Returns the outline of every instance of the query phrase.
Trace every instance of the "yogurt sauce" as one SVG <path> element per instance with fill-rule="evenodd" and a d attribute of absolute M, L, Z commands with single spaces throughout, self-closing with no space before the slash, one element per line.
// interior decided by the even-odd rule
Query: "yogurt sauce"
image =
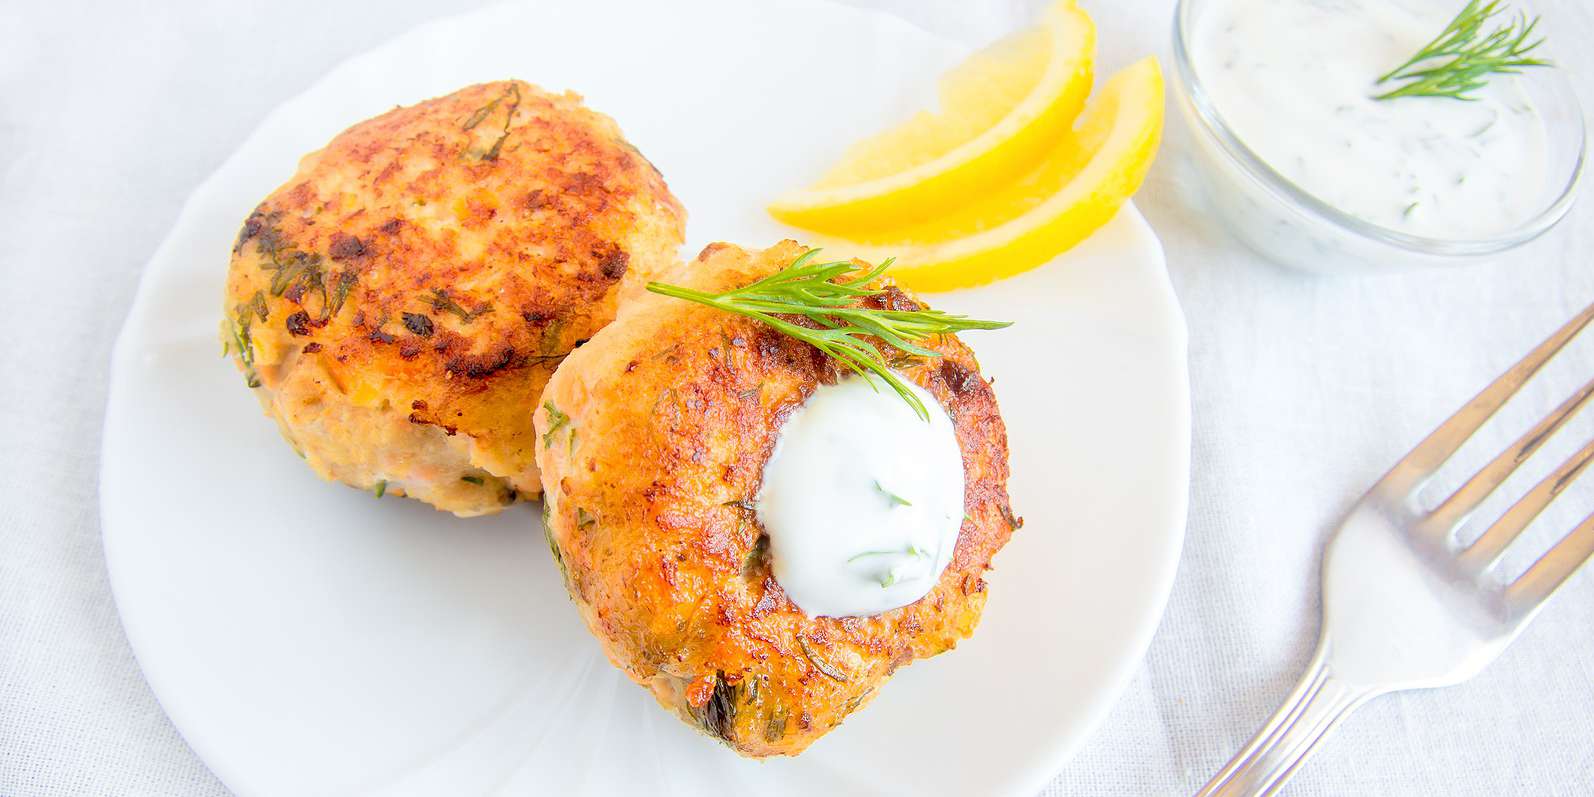
<path fill-rule="evenodd" d="M 917 601 L 931 590 L 950 561 L 964 517 L 964 472 L 954 427 L 937 400 L 923 389 L 909 385 L 930 413 L 927 423 L 890 388 L 853 377 L 819 387 L 782 425 L 756 501 L 757 515 L 768 535 L 773 574 L 791 600 L 810 616 L 871 616 Z"/>
<path fill-rule="evenodd" d="M 1475 102 L 1423 97 L 1375 101 L 1371 97 L 1402 84 L 1373 85 L 1375 80 L 1412 56 L 1442 30 L 1462 4 L 1437 0 L 1221 0 L 1206 5 L 1190 45 L 1195 69 L 1218 112 L 1242 142 L 1285 177 L 1332 206 L 1377 225 L 1420 236 L 1453 239 L 1475 239 L 1511 229 L 1537 211 L 1548 166 L 1548 143 L 1545 122 L 1512 75 L 1491 75 Z"/>

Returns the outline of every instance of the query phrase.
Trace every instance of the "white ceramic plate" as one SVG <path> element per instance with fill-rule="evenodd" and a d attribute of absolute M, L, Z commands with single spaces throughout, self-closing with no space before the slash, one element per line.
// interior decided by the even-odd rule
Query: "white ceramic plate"
<path fill-rule="evenodd" d="M 691 213 L 691 250 L 715 238 L 762 246 L 785 235 L 760 209 L 770 193 L 801 183 L 856 135 L 898 120 L 933 96 L 934 77 L 964 55 L 959 48 L 884 14 L 799 0 L 502 6 L 425 26 L 344 64 L 278 111 L 196 192 L 149 266 L 115 353 L 103 451 L 102 506 L 110 577 L 128 636 L 156 695 L 186 739 L 228 786 L 243 794 L 734 793 L 1033 794 L 1097 723 L 1133 672 L 1161 615 L 1182 542 L 1188 475 L 1189 420 L 1184 328 L 1155 237 L 1133 209 L 1051 266 L 979 291 L 939 296 L 940 306 L 1019 322 L 1011 331 L 968 335 L 995 384 L 1011 433 L 1014 504 L 1028 523 L 996 561 L 988 607 L 977 634 L 953 653 L 905 668 L 874 703 L 795 760 L 745 761 L 666 715 L 605 661 L 563 593 L 530 506 L 485 519 L 457 520 L 410 501 L 385 499 L 317 480 L 277 436 L 215 341 L 225 267 L 232 238 L 252 205 L 291 174 L 298 158 L 356 120 L 477 81 L 517 76 L 551 88 L 578 88 L 658 165 Z"/>

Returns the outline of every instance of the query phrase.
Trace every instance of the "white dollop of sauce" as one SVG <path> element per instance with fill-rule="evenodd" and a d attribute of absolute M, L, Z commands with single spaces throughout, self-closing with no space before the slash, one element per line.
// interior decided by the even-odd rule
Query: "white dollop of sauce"
<path fill-rule="evenodd" d="M 1283 176 L 1330 205 L 1374 224 L 1416 235 L 1452 239 L 1474 239 L 1510 230 L 1540 209 L 1549 158 L 1546 124 L 1513 75 L 1490 75 L 1476 102 L 1426 96 L 1377 101 L 1371 97 L 1404 84 L 1404 80 L 1375 86 L 1376 80 L 1410 58 L 1444 28 L 1461 4 L 1432 0 L 1226 0 L 1209 4 L 1197 21 L 1191 47 L 1196 72 L 1222 119 L 1246 145 Z"/>
<path fill-rule="evenodd" d="M 871 616 L 920 600 L 931 590 L 951 560 L 964 517 L 964 470 L 953 424 L 937 400 L 921 388 L 909 385 L 931 415 L 928 423 L 887 385 L 873 386 L 862 378 L 850 377 L 819 387 L 782 425 L 756 501 L 757 515 L 769 537 L 773 574 L 791 600 L 809 616 Z"/>

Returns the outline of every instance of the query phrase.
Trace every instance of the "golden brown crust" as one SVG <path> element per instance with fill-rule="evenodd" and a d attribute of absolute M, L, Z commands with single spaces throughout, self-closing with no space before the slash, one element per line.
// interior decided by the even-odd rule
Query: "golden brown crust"
<path fill-rule="evenodd" d="M 541 490 L 534 463 L 530 410 L 559 360 L 613 318 L 618 295 L 674 264 L 683 235 L 684 213 L 653 166 L 624 140 L 612 119 L 584 108 L 576 94 L 549 94 L 521 81 L 477 85 L 357 124 L 302 161 L 298 173 L 249 215 L 236 241 L 228 284 L 226 331 L 241 368 L 260 383 L 266 408 L 318 472 L 363 487 L 390 480 L 389 488 L 467 515 L 492 510 L 514 496 L 533 497 Z M 424 447 L 410 458 L 373 450 L 376 445 Z"/>
<path fill-rule="evenodd" d="M 836 365 L 812 348 L 748 319 L 671 298 L 650 296 L 625 307 L 617 320 L 571 356 L 550 383 L 537 416 L 547 529 L 574 601 L 616 665 L 653 692 L 663 705 L 745 755 L 796 754 L 867 700 L 898 666 L 947 650 L 973 631 L 985 598 L 984 571 L 1017 525 L 1008 504 L 1006 434 L 993 394 L 969 349 L 953 336 L 930 343 L 944 357 L 915 359 L 898 370 L 937 398 L 952 418 L 964 459 L 967 514 L 953 560 L 929 595 L 914 604 L 868 618 L 812 618 L 787 599 L 758 550 L 761 531 L 751 506 L 780 424 L 820 383 L 837 379 Z M 804 249 L 789 240 L 760 253 L 715 243 L 670 281 L 717 292 L 762 277 L 790 263 Z M 902 307 L 916 300 L 891 287 L 881 299 Z"/>

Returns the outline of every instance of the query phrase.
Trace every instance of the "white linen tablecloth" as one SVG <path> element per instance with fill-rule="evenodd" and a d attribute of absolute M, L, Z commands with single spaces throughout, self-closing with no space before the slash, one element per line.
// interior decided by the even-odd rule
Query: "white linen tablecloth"
<path fill-rule="evenodd" d="M 158 4 L 6 3 L 0 10 L 0 460 L 0 795 L 131 794 L 212 795 L 226 791 L 184 744 L 146 687 L 123 635 L 106 581 L 98 526 L 97 469 L 109 353 L 142 269 L 189 193 L 275 105 L 302 90 L 333 64 L 416 24 L 475 2 L 444 5 L 414 0 L 353 5 L 297 0 L 260 4 L 188 1 Z M 1402 453 L 1476 390 L 1594 296 L 1594 203 L 1585 201 L 1551 234 L 1501 263 L 1464 270 L 1366 278 L 1313 278 L 1280 271 L 1240 247 L 1191 200 L 1187 131 L 1171 114 L 1165 148 L 1138 203 L 1160 234 L 1189 323 L 1195 430 L 1188 537 L 1170 604 L 1144 664 L 1108 719 L 1044 793 L 1122 795 L 1189 793 L 1229 757 L 1287 693 L 1312 650 L 1318 614 L 1317 568 L 1323 540 L 1342 512 Z M 1289 788 L 1294 795 L 1415 795 L 1594 794 L 1594 574 L 1584 572 L 1492 668 L 1460 688 L 1379 698 L 1348 721 Z M 1171 0 L 1085 0 L 1099 25 L 1104 71 L 1147 51 L 1168 55 Z M 979 43 L 1028 18 L 1039 2 L 874 2 L 937 32 Z M 1556 362 L 1470 456 L 1475 464 L 1594 373 L 1594 335 Z M 1565 0 L 1543 7 L 1555 57 L 1575 76 L 1586 108 L 1594 108 L 1594 12 Z M 1542 545 L 1594 507 L 1594 479 L 1569 494 L 1535 529 Z M 1533 479 L 1594 433 L 1594 416 L 1579 422 L 1533 467 Z"/>

